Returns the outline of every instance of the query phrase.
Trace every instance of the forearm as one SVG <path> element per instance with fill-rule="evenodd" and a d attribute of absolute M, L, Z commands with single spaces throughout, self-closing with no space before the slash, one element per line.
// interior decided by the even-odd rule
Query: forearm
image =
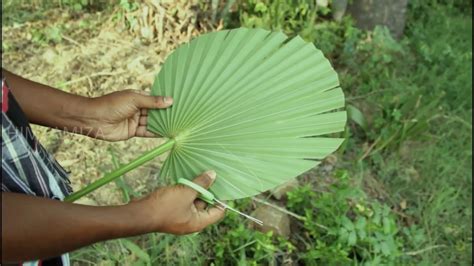
<path fill-rule="evenodd" d="M 88 206 L 62 202 L 55 200 L 30 196 L 14 193 L 8 193 L 2 192 L 2 262 L 17 262 L 54 256 L 103 240 L 141 234 L 151 231 L 141 218 L 144 215 L 137 213 L 143 210 L 128 205 L 107 207 Z"/>
<path fill-rule="evenodd" d="M 12 92 L 28 118 L 32 123 L 60 129 L 72 132 L 78 132 L 87 130 L 86 122 L 90 119 L 87 110 L 91 100 L 87 97 L 71 94 L 45 85 L 28 80 L 2 69 Z"/>

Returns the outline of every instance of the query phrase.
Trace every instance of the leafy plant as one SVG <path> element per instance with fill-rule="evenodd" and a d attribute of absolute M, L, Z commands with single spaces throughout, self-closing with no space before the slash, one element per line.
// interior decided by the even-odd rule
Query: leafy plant
<path fill-rule="evenodd" d="M 38 30 L 34 29 L 30 32 L 31 36 L 31 41 L 35 44 L 41 46 L 46 46 L 50 44 L 51 43 L 56 44 L 62 41 L 62 28 L 59 26 L 51 26 L 44 29 Z"/>
<path fill-rule="evenodd" d="M 227 228 L 224 233 L 219 235 L 214 247 L 215 257 L 214 261 L 216 265 L 225 265 L 234 264 L 249 265 L 276 264 L 280 263 L 294 255 L 296 248 L 290 241 L 284 238 L 276 236 L 271 232 L 263 233 L 247 227 L 244 222 L 240 221 L 242 217 L 229 213 L 224 221 L 219 224 L 219 228 Z M 245 208 L 241 204 L 240 209 Z M 208 236 L 212 239 L 212 235 Z"/>
<path fill-rule="evenodd" d="M 402 245 L 397 224 L 394 216 L 388 206 L 377 202 L 368 201 L 365 193 L 359 188 L 353 185 L 345 172 L 340 172 L 338 181 L 331 185 L 328 190 L 317 194 L 309 184 L 288 193 L 288 208 L 306 218 L 302 230 L 307 231 L 306 252 L 300 258 L 311 264 L 343 264 L 361 262 L 370 265 L 378 265 L 382 263 L 394 263 L 401 254 L 399 249 Z"/>
<path fill-rule="evenodd" d="M 248 1 L 244 1 L 239 7 L 239 12 L 241 25 L 248 27 L 261 27 L 272 30 L 280 30 L 292 36 L 298 34 L 299 34 L 304 38 L 308 37 L 314 27 L 319 16 L 327 15 L 331 10 L 326 6 L 319 6 L 318 1 L 310 0 L 298 0 L 260 1 L 250 0 Z"/>
<path fill-rule="evenodd" d="M 206 13 L 212 13 L 208 16 L 213 24 L 218 21 L 222 21 L 222 22 L 226 28 L 236 28 L 232 26 L 233 24 L 231 9 L 232 9 L 237 1 L 235 0 L 230 0 L 226 1 L 222 0 L 213 0 L 209 1 L 199 1 L 199 8 L 201 12 Z M 237 27 L 240 25 L 236 25 Z"/>
<path fill-rule="evenodd" d="M 131 2 L 128 0 L 120 0 L 119 6 L 119 10 L 115 15 L 115 19 L 119 20 L 123 20 L 127 28 L 134 28 L 137 23 L 137 19 L 133 16 L 129 16 L 129 12 L 130 13 L 138 9 L 139 5 L 137 2 Z"/>

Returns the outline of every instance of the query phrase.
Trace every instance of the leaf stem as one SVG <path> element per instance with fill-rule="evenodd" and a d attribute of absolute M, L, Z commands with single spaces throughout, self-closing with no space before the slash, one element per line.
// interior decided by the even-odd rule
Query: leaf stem
<path fill-rule="evenodd" d="M 160 155 L 169 150 L 173 147 L 175 143 L 175 139 L 171 139 L 163 144 L 145 153 L 134 160 L 126 164 L 122 165 L 118 168 L 111 172 L 104 175 L 104 176 L 78 191 L 71 194 L 63 200 L 67 202 L 72 202 L 108 183 L 128 172 L 134 169 L 155 158 Z"/>

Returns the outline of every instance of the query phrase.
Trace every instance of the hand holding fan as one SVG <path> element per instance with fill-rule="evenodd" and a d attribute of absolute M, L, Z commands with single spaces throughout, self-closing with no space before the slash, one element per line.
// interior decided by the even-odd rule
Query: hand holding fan
<path fill-rule="evenodd" d="M 343 139 L 320 137 L 326 134 L 342 131 L 346 121 L 346 111 L 334 111 L 344 106 L 344 96 L 339 85 L 337 74 L 323 55 L 313 44 L 304 42 L 299 36 L 289 40 L 283 33 L 254 29 L 239 28 L 205 34 L 178 48 L 167 58 L 153 84 L 152 94 L 172 96 L 175 104 L 166 110 L 150 110 L 148 116 L 149 130 L 165 137 L 168 141 L 67 197 L 65 201 L 73 201 L 165 152 L 170 152 L 159 174 L 175 178 L 190 178 L 208 169 L 214 169 L 218 176 L 210 190 L 219 200 L 230 200 L 252 196 L 275 187 L 314 167 L 319 161 L 339 147 Z"/>

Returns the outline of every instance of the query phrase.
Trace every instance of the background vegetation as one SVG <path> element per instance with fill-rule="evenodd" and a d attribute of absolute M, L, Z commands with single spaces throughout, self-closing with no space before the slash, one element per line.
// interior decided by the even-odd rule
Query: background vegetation
<path fill-rule="evenodd" d="M 101 0 L 9 1 L 2 4 L 2 66 L 12 71 L 69 91 L 91 95 L 99 95 L 118 88 L 114 85 L 146 88 L 154 76 L 137 76 L 133 69 L 142 67 L 155 75 L 164 56 L 181 41 L 205 31 L 242 26 L 281 30 L 290 35 L 299 35 L 312 42 L 328 56 L 339 74 L 346 97 L 351 120 L 345 133 L 347 139 L 339 151 L 321 166 L 299 177 L 299 186 L 277 203 L 291 213 L 292 234 L 285 238 L 251 229 L 242 218 L 231 213 L 220 223 L 197 235 L 181 237 L 157 234 L 105 242 L 73 252 L 71 256 L 74 264 L 127 265 L 168 264 L 255 265 L 466 265 L 472 261 L 472 17 L 472 1 L 428 0 L 410 0 L 405 33 L 401 40 L 394 40 L 385 27 L 378 27 L 371 31 L 357 29 L 349 16 L 338 22 L 331 19 L 331 8 L 311 0 L 252 1 L 179 1 L 182 5 L 163 1 L 162 7 L 170 13 L 160 24 L 144 23 L 136 11 L 154 1 Z M 73 135 L 59 136 L 56 131 L 35 128 L 43 141 L 61 162 L 73 170 L 72 180 L 80 184 L 119 164 L 125 150 L 137 154 L 150 142 L 137 141 L 108 146 L 100 151 L 93 149 L 84 155 L 95 159 L 91 162 L 77 154 L 74 142 L 102 145 Z M 140 173 L 147 183 L 137 183 L 128 176 L 101 194 L 91 197 L 87 203 L 98 204 L 128 201 L 132 196 L 139 196 L 161 183 L 155 180 L 157 165 L 152 164 L 148 170 Z M 107 54 L 94 37 L 102 35 L 120 27 L 120 38 L 136 38 L 141 48 L 150 51 L 139 64 L 132 64 L 139 50 L 126 50 L 129 44 L 120 43 L 113 35 L 109 40 L 119 46 L 116 51 L 122 58 L 104 61 Z M 185 15 L 179 12 L 191 12 L 185 25 L 192 28 L 187 36 L 174 39 L 166 35 Z M 239 209 L 250 212 L 259 204 L 251 199 L 233 202 Z M 44 61 L 49 62 L 41 75 L 26 66 Z M 82 63 L 69 68 L 76 58 Z M 95 46 L 96 52 L 92 52 L 88 42 Z M 84 170 L 73 171 L 75 164 Z M 87 56 L 91 57 L 98 61 L 87 61 Z M 270 201 L 270 194 L 262 197 Z"/>

